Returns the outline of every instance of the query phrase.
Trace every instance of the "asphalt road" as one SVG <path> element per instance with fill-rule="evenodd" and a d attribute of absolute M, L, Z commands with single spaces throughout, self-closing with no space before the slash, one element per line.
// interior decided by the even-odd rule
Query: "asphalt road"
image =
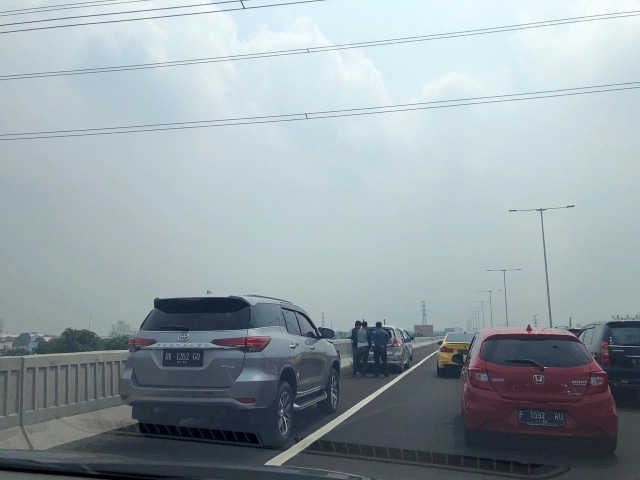
<path fill-rule="evenodd" d="M 298 452 L 293 445 L 294 454 L 284 465 L 296 466 L 353 473 L 378 478 L 475 478 L 480 471 L 494 475 L 499 472 L 516 471 L 516 478 L 560 478 L 564 479 L 613 478 L 640 478 L 637 459 L 640 455 L 640 405 L 636 397 L 619 402 L 619 442 L 615 457 L 598 457 L 584 442 L 515 437 L 488 437 L 481 445 L 470 447 L 463 443 L 460 413 L 460 387 L 458 378 L 438 378 L 435 374 L 435 355 L 420 365 L 413 367 L 391 386 L 343 421 L 343 413 L 399 377 L 396 373 L 387 378 L 350 378 L 347 370 L 342 372 L 340 410 L 332 416 L 323 416 L 313 407 L 298 413 L 295 419 L 294 437 L 298 440 L 313 436 L 333 420 L 341 420 L 336 426 L 305 450 Z M 134 456 L 157 460 L 205 461 L 251 465 L 263 465 L 284 451 L 244 446 L 216 444 L 189 440 L 146 437 L 138 434 L 113 431 L 58 449 Z M 415 349 L 413 366 L 436 350 L 436 345 Z"/>

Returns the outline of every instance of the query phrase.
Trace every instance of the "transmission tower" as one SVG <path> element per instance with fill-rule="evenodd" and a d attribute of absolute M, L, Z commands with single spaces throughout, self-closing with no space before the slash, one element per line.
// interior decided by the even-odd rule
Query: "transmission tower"
<path fill-rule="evenodd" d="M 422 303 L 422 325 L 427 325 L 427 320 L 426 305 L 426 301 L 423 300 Z"/>
<path fill-rule="evenodd" d="M 534 318 L 533 319 L 534 327 L 538 327 L 537 315 L 533 315 Z"/>
<path fill-rule="evenodd" d="M 325 315 L 323 311 L 322 314 L 322 327 L 325 327 Z"/>

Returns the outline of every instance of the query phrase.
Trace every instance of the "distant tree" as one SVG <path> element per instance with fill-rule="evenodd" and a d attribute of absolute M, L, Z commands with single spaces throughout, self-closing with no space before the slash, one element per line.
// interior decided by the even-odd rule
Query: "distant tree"
<path fill-rule="evenodd" d="M 129 336 L 123 335 L 124 336 L 119 336 L 102 340 L 102 344 L 101 349 L 104 350 L 127 350 L 128 346 Z"/>
<path fill-rule="evenodd" d="M 61 353 L 88 352 L 100 350 L 102 345 L 102 341 L 95 333 L 85 329 L 80 330 L 68 328 L 57 338 L 39 344 L 33 352 L 38 354 Z"/>
<path fill-rule="evenodd" d="M 14 347 L 28 347 L 30 342 L 31 342 L 31 336 L 30 334 L 25 332 L 26 333 L 20 333 L 13 343 Z"/>
<path fill-rule="evenodd" d="M 30 352 L 23 348 L 17 348 L 15 349 L 7 350 L 2 354 L 5 356 L 19 356 L 30 355 Z"/>

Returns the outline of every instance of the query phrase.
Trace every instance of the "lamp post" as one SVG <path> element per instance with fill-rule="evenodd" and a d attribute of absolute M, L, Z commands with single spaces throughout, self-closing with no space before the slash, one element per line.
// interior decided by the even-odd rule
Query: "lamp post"
<path fill-rule="evenodd" d="M 515 268 L 517 269 L 487 269 L 488 272 L 502 272 L 503 274 L 504 297 L 505 299 L 505 314 L 506 326 L 509 326 L 508 315 L 507 293 L 506 282 L 506 272 L 509 271 L 520 271 L 523 269 L 519 268 Z"/>
<path fill-rule="evenodd" d="M 484 312 L 484 303 L 486 303 L 486 301 L 482 300 L 480 301 L 474 301 L 477 303 L 481 303 L 482 315 L 482 320 L 483 328 L 486 328 Z"/>
<path fill-rule="evenodd" d="M 548 310 L 549 326 L 553 327 L 551 307 L 550 298 L 550 293 L 547 262 L 546 247 L 544 226 L 543 211 L 549 210 L 575 208 L 575 204 L 562 207 L 554 207 L 531 209 L 510 209 L 509 212 L 519 212 L 536 211 L 540 213 L 542 235 L 543 249 L 545 270 L 546 286 L 547 296 Z"/>
<path fill-rule="evenodd" d="M 481 289 L 480 293 L 489 293 L 490 313 L 490 320 L 491 326 L 493 329 L 493 324 L 492 305 L 492 292 L 499 292 L 503 290 L 492 290 L 482 291 Z"/>

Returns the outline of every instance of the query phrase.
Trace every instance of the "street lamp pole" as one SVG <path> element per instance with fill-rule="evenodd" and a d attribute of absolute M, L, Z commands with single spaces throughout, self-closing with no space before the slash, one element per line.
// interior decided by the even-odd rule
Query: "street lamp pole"
<path fill-rule="evenodd" d="M 503 290 L 489 290 L 487 291 L 480 291 L 478 292 L 485 293 L 489 293 L 490 313 L 490 320 L 491 326 L 493 329 L 493 324 L 492 305 L 492 292 L 499 292 Z"/>
<path fill-rule="evenodd" d="M 482 300 L 480 301 L 474 301 L 477 303 L 481 303 L 482 313 L 482 318 L 483 328 L 486 328 L 484 312 L 484 303 L 486 303 L 486 301 Z"/>
<path fill-rule="evenodd" d="M 515 268 L 517 269 L 487 269 L 488 272 L 502 272 L 503 274 L 504 300 L 505 298 L 505 314 L 506 326 L 509 326 L 508 315 L 507 293 L 506 282 L 506 272 L 509 271 L 520 271 L 523 269 L 519 268 Z"/>
<path fill-rule="evenodd" d="M 536 211 L 540 213 L 542 235 L 545 272 L 546 286 L 547 296 L 548 310 L 549 326 L 553 327 L 552 315 L 550 299 L 550 293 L 547 261 L 546 246 L 543 215 L 543 212 L 547 210 L 562 209 L 575 208 L 575 204 L 562 207 L 554 207 L 531 209 L 510 209 L 509 212 L 515 212 Z"/>

